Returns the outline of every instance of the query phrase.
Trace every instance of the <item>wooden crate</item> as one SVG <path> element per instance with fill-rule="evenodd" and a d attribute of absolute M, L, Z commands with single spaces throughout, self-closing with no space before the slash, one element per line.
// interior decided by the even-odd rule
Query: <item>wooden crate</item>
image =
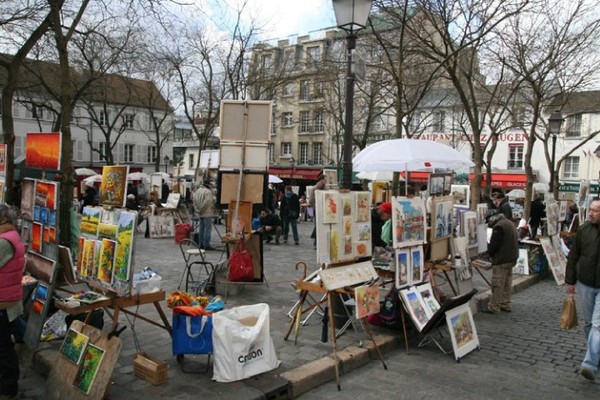
<path fill-rule="evenodd" d="M 153 385 L 159 385 L 165 383 L 168 378 L 168 366 L 164 361 L 156 359 L 145 353 L 139 353 L 135 355 L 134 364 L 134 373 L 136 377 L 147 381 Z"/>

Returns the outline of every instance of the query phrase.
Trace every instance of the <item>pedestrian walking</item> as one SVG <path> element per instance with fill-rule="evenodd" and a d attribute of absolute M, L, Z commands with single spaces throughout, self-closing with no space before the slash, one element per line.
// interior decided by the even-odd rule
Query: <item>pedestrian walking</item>
<path fill-rule="evenodd" d="M 18 356 L 15 350 L 11 335 L 11 322 L 22 315 L 22 288 L 21 281 L 25 264 L 24 249 L 19 235 L 16 229 L 16 214 L 7 205 L 0 205 L 0 398 L 15 398 L 18 394 L 18 382 L 20 373 Z"/>
<path fill-rule="evenodd" d="M 492 228 L 492 233 L 488 247 L 488 252 L 491 258 L 492 270 L 492 277 L 491 286 L 492 294 L 486 312 L 494 314 L 501 312 L 499 311 L 511 312 L 512 276 L 512 270 L 518 258 L 519 252 L 517 234 L 514 224 L 503 214 L 498 210 L 493 209 L 486 212 L 486 220 L 488 227 Z"/>
<path fill-rule="evenodd" d="M 193 196 L 193 202 L 195 213 L 199 219 L 200 225 L 199 231 L 197 234 L 197 240 L 198 244 L 202 249 L 209 250 L 214 250 L 210 243 L 212 230 L 212 225 L 215 214 L 215 198 L 211 188 L 211 182 L 207 178 L 200 187 L 196 191 Z"/>
<path fill-rule="evenodd" d="M 600 200 L 596 199 L 590 204 L 588 221 L 579 227 L 569 253 L 566 269 L 566 276 L 567 292 L 570 296 L 575 294 L 575 284 L 579 292 L 584 321 L 584 332 L 587 343 L 586 355 L 581 365 L 580 374 L 588 380 L 594 381 L 600 360 Z"/>
<path fill-rule="evenodd" d="M 281 202 L 280 213 L 283 225 L 283 242 L 287 244 L 288 238 L 289 230 L 291 226 L 294 241 L 296 245 L 299 245 L 299 240 L 297 223 L 300 213 L 300 202 L 298 196 L 292 191 L 292 187 L 288 185 L 285 188 L 285 193 Z"/>

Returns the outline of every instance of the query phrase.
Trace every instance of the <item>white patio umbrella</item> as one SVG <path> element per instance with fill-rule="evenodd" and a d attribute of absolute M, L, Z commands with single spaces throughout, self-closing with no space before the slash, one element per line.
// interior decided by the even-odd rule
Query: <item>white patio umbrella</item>
<path fill-rule="evenodd" d="M 274 175 L 269 175 L 268 182 L 269 183 L 276 183 L 276 184 L 284 182 L 280 178 Z"/>
<path fill-rule="evenodd" d="M 150 178 L 150 176 L 148 174 L 140 172 L 135 172 L 128 174 L 127 179 L 130 180 L 134 181 L 139 180 L 144 180 L 148 181 Z"/>
<path fill-rule="evenodd" d="M 363 149 L 353 160 L 353 170 L 358 171 L 416 171 L 437 168 L 457 169 L 470 167 L 475 164 L 466 156 L 449 146 L 440 143 L 427 140 L 405 139 L 392 139 L 378 142 Z"/>
<path fill-rule="evenodd" d="M 525 190 L 521 189 L 514 189 L 507 193 L 506 192 L 506 196 L 513 198 L 525 198 Z"/>
<path fill-rule="evenodd" d="M 76 176 L 87 176 L 96 175 L 97 173 L 97 172 L 89 168 L 81 167 L 83 168 L 78 168 L 74 170 Z"/>
<path fill-rule="evenodd" d="M 98 174 L 91 176 L 84 179 L 83 180 L 86 184 L 95 183 L 101 182 L 102 178 L 102 176 L 101 174 Z"/>
<path fill-rule="evenodd" d="M 368 180 L 373 181 L 388 181 L 388 182 L 393 180 L 393 171 L 372 171 L 368 172 L 362 171 L 364 172 L 359 172 L 356 176 L 360 179 Z M 401 176 L 399 176 L 399 181 L 404 181 L 404 178 Z"/>

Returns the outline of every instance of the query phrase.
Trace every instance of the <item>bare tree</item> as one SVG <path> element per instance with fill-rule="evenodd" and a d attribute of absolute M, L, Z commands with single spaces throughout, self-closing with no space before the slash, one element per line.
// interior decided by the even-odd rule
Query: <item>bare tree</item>
<path fill-rule="evenodd" d="M 531 162 L 535 143 L 539 140 L 543 143 L 548 170 L 552 171 L 550 149 L 551 136 L 544 117 L 555 109 L 562 109 L 569 100 L 571 94 L 589 86 L 597 77 L 596 72 L 600 66 L 600 59 L 596 51 L 596 45 L 600 37 L 600 20 L 594 17 L 595 4 L 586 0 L 579 0 L 567 3 L 554 0 L 544 0 L 529 11 L 513 16 L 506 24 L 502 37 L 502 46 L 496 54 L 496 60 L 501 61 L 513 74 L 521 87 L 520 95 L 530 110 L 528 122 L 527 143 L 524 164 L 527 175 L 526 198 L 525 209 L 528 216 L 532 191 L 533 173 Z M 553 178 L 558 183 L 558 171 L 562 162 L 576 150 L 599 132 L 593 132 L 559 160 Z M 557 184 L 554 188 L 555 199 L 558 192 Z"/>

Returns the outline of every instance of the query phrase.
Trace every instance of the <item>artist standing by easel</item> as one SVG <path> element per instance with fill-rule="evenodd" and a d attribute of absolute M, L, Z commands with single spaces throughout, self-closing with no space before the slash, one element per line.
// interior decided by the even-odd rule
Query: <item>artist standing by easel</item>
<path fill-rule="evenodd" d="M 16 216 L 6 205 L 0 205 L 0 397 L 12 398 L 18 395 L 19 364 L 18 357 L 11 336 L 10 322 L 22 314 L 22 287 L 21 283 L 24 267 L 24 249 L 19 236 L 15 228 Z"/>
<path fill-rule="evenodd" d="M 313 190 L 310 197 L 310 205 L 313 209 L 314 221 L 315 226 L 311 235 L 314 240 L 314 244 L 316 247 L 316 222 L 317 218 L 316 217 L 317 213 L 316 204 L 316 190 L 324 190 L 326 186 L 327 182 L 327 178 L 325 174 L 321 173 L 318 177 L 318 181 Z"/>

